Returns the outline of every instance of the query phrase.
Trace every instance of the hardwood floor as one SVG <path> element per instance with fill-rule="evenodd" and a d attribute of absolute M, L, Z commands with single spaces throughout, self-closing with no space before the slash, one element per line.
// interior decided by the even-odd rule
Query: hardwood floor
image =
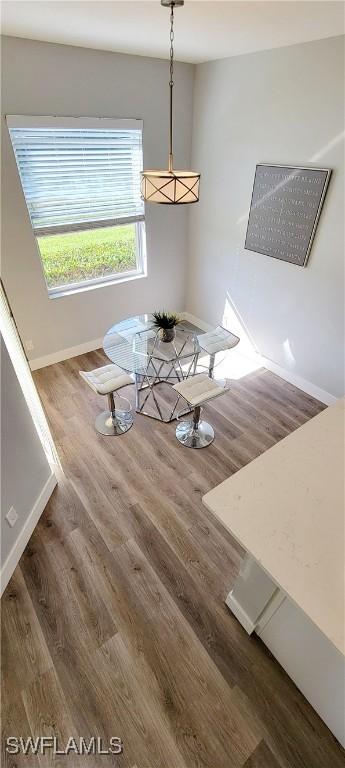
<path fill-rule="evenodd" d="M 93 421 L 105 402 L 89 390 L 77 373 L 103 364 L 103 352 L 93 352 L 35 372 L 35 379 L 51 424 L 63 468 L 58 484 L 2 599 L 3 735 L 57 735 L 62 745 L 70 737 L 121 736 L 124 747 L 122 756 L 15 756 L 3 755 L 3 766 L 69 766 L 117 766 L 131 768 L 341 768 L 345 756 L 335 739 L 256 636 L 249 638 L 223 602 L 240 565 L 242 550 L 201 504 L 203 494 L 322 410 L 323 405 L 263 369 L 234 382 L 231 391 L 204 409 L 217 434 L 214 444 L 201 452 L 185 449 L 175 441 L 175 423 L 165 424 L 137 415 L 132 429 L 120 438 L 102 437 L 94 431 Z"/>

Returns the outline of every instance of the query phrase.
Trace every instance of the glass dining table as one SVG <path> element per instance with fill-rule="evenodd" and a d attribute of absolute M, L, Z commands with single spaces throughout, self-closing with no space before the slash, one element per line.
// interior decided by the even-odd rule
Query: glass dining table
<path fill-rule="evenodd" d="M 112 326 L 105 335 L 103 342 L 103 349 L 108 358 L 126 372 L 133 375 L 135 385 L 136 411 L 168 423 L 191 410 L 186 405 L 181 412 L 176 412 L 180 398 L 172 388 L 172 385 L 195 373 L 200 349 L 195 332 L 180 325 L 176 327 L 175 338 L 169 342 L 163 341 L 151 315 L 144 314 L 128 318 Z"/>

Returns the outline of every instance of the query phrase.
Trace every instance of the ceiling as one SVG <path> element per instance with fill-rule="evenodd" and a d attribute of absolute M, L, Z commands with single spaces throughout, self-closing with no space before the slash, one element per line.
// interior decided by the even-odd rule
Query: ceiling
<path fill-rule="evenodd" d="M 184 8 L 177 8 L 175 12 L 175 54 L 177 59 L 195 63 L 344 34 L 344 5 L 342 1 L 302 0 L 245 0 L 240 1 L 214 0 L 186 0 Z M 167 58 L 169 46 L 169 10 L 161 7 L 159 0 L 20 0 L 4 0 L 1 4 L 3 34 L 39 40 L 147 56 Z"/>

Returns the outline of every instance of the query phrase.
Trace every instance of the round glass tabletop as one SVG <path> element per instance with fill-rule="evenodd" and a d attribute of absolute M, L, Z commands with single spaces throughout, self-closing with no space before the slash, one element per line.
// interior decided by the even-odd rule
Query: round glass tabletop
<path fill-rule="evenodd" d="M 127 372 L 162 380 L 180 380 L 191 373 L 198 354 L 200 350 L 196 335 L 192 330 L 177 326 L 174 340 L 170 342 L 162 341 L 151 315 L 144 314 L 132 317 L 122 321 L 111 327 L 105 336 L 103 342 L 103 348 L 106 354 L 111 361 Z"/>

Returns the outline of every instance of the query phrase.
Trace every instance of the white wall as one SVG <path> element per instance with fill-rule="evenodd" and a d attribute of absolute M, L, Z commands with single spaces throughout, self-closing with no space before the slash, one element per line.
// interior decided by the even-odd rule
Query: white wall
<path fill-rule="evenodd" d="M 197 66 L 194 92 L 193 151 L 192 164 L 202 171 L 200 203 L 190 209 L 190 230 L 189 271 L 186 310 L 211 323 L 226 321 L 244 338 L 247 334 L 261 354 L 295 375 L 336 396 L 344 393 L 344 57 L 343 36 L 330 39 L 221 60 Z M 244 243 L 255 168 L 258 162 L 333 168 L 333 172 L 307 268 L 302 268 L 245 250 Z"/>
<path fill-rule="evenodd" d="M 48 297 L 7 131 L 3 133 L 2 267 L 4 282 L 23 340 L 33 339 L 34 348 L 29 357 L 36 359 L 101 338 L 108 327 L 121 317 L 160 306 L 187 311 L 211 323 L 226 321 L 244 339 L 247 334 L 261 354 L 285 370 L 336 396 L 343 394 L 343 303 L 344 258 L 343 253 L 343 109 L 343 38 L 340 37 L 193 66 L 176 64 L 175 164 L 188 164 L 202 171 L 200 204 L 187 208 L 146 205 L 149 277 L 53 300 Z M 166 163 L 168 117 L 167 62 L 158 60 L 4 37 L 2 48 L 2 113 L 139 117 L 144 119 L 144 162 L 147 167 Z M 256 162 L 270 162 L 331 167 L 333 174 L 306 270 L 244 249 L 245 230 Z M 190 163 L 194 69 L 196 73 L 194 95 L 193 157 Z M 188 265 L 187 260 L 188 217 L 190 222 Z"/>
<path fill-rule="evenodd" d="M 2 268 L 4 284 L 23 340 L 33 340 L 34 350 L 27 355 L 34 359 L 102 337 L 111 324 L 128 315 L 164 306 L 178 311 L 184 308 L 185 267 L 188 211 L 182 207 L 146 206 L 148 277 L 56 299 L 49 300 L 7 130 L 5 125 L 3 132 L 3 188 L 5 192 L 2 203 Z M 127 117 L 135 117 L 144 119 L 144 166 L 152 168 L 167 165 L 168 117 L 168 62 L 159 60 L 5 37 L 2 42 L 2 114 Z M 192 117 L 193 65 L 176 63 L 175 84 L 175 166 L 190 164 Z"/>
<path fill-rule="evenodd" d="M 48 484 L 53 487 L 54 483 L 50 483 L 52 472 L 45 455 L 4 342 L 0 336 L 1 356 L 1 530 L 1 577 L 7 581 L 17 562 L 17 551 L 19 546 L 19 556 L 23 548 L 20 543 L 24 529 L 30 527 L 30 518 L 40 496 Z M 18 519 L 14 527 L 9 526 L 5 517 L 12 505 L 18 514 Z M 38 518 L 34 510 L 35 524 Z M 36 513 L 43 512 L 41 507 Z M 10 555 L 11 563 L 6 560 Z M 11 553 L 15 554 L 11 560 Z M 2 582 L 2 588 L 6 585 Z"/>

